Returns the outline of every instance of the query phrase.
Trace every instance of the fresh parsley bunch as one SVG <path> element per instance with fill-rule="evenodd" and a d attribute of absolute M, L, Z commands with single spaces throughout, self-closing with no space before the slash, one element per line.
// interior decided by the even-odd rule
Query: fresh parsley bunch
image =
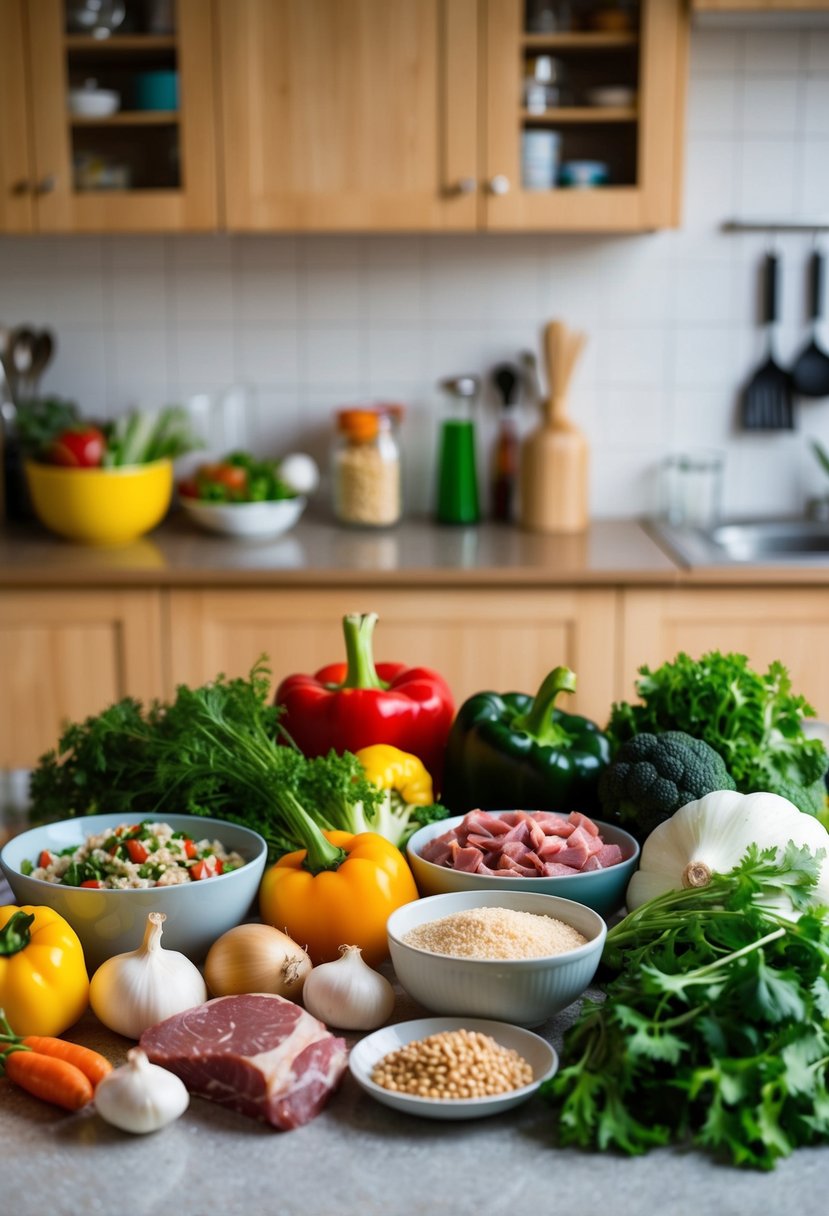
<path fill-rule="evenodd" d="M 557 1108 L 561 1142 L 639 1155 L 654 1146 L 689 1141 L 737 1165 L 768 1169 L 799 1146 L 829 1140 L 829 920 L 810 904 L 822 859 L 790 843 L 782 855 L 752 845 L 740 865 L 727 875 L 714 875 L 708 887 L 667 893 L 641 906 L 609 932 L 602 962 L 620 973 L 607 984 L 603 1002 L 585 1001 L 578 1020 L 565 1037 L 562 1070 L 541 1091 Z M 789 919 L 761 905 L 762 898 L 786 892 L 796 917 Z"/>

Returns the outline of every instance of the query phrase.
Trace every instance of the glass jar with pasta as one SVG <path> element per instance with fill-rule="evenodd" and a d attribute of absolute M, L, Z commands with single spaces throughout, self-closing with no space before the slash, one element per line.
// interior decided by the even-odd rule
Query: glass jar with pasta
<path fill-rule="evenodd" d="M 403 407 L 385 404 L 341 409 L 336 413 L 336 433 L 332 458 L 332 483 L 334 512 L 337 519 L 346 524 L 369 527 L 381 527 L 397 524 L 402 514 L 401 464 L 398 429 Z"/>

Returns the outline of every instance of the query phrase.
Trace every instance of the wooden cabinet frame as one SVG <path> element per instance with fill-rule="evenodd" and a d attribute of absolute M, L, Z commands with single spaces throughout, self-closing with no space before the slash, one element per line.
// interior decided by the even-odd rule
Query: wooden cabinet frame
<path fill-rule="evenodd" d="M 0 767 L 31 767 L 45 750 L 55 747 L 62 724 L 101 712 L 106 706 L 129 694 L 146 701 L 161 695 L 163 686 L 161 612 L 161 592 L 153 590 L 3 590 L 0 594 L 0 669 L 3 673 L 3 698 L 0 704 Z"/>
<path fill-rule="evenodd" d="M 176 0 L 177 35 L 175 41 L 180 94 L 179 133 L 181 188 L 80 191 L 74 189 L 71 150 L 71 128 L 67 107 L 68 75 L 63 0 L 25 0 L 25 35 L 15 26 L 16 43 L 12 59 L 25 44 L 28 69 L 29 174 L 28 227 L 43 232 L 124 232 L 195 231 L 213 229 L 218 225 L 215 96 L 213 61 L 212 6 L 208 0 Z M 3 230 L 26 231 L 27 219 L 21 202 L 15 228 L 0 215 Z M 15 0 L 1 0 L 0 18 L 8 18 Z M 16 123 L 25 130 L 24 113 L 20 112 L 4 125 Z M 7 65 L 0 37 L 0 68 Z M 1 142 L 5 148 L 11 134 L 4 129 Z M 8 209 L 9 187 L 6 183 L 5 196 Z M 140 47 L 140 38 L 129 40 Z"/>
<path fill-rule="evenodd" d="M 639 57 L 637 184 L 529 192 L 521 188 L 520 68 L 523 27 L 523 4 L 516 0 L 486 0 L 487 21 L 482 34 L 486 87 L 484 175 L 488 183 L 504 177 L 509 185 L 505 193 L 487 193 L 484 226 L 491 230 L 631 231 L 678 226 L 681 196 L 689 21 L 680 0 L 642 0 L 642 21 Z M 563 47 L 575 41 L 562 34 Z M 592 35 L 576 35 L 576 40 L 588 38 Z M 596 38 L 598 52 L 604 43 Z M 554 49 L 555 39 L 545 40 Z"/>
<path fill-rule="evenodd" d="M 375 633 L 375 658 L 433 667 L 446 678 L 458 703 L 486 686 L 502 691 L 533 691 L 554 666 L 565 663 L 578 673 L 578 691 L 566 705 L 579 713 L 605 715 L 615 694 L 614 674 L 616 594 L 612 589 L 558 590 L 479 588 L 429 589 L 353 587 L 324 590 L 176 590 L 170 593 L 170 683 L 200 684 L 220 671 L 234 675 L 245 674 L 263 651 L 277 680 L 294 671 L 311 671 L 345 656 L 340 618 L 348 611 L 376 611 L 380 617 Z"/>

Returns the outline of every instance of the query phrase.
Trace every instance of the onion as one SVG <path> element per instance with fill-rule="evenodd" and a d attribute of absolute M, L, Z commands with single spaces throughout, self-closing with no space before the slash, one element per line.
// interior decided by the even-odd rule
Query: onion
<path fill-rule="evenodd" d="M 205 960 L 204 973 L 208 988 L 215 997 L 255 992 L 274 994 L 294 1000 L 300 996 L 306 977 L 313 967 L 310 958 L 304 949 L 283 932 L 271 926 L 257 923 L 245 923 L 229 930 L 214 942 Z"/>

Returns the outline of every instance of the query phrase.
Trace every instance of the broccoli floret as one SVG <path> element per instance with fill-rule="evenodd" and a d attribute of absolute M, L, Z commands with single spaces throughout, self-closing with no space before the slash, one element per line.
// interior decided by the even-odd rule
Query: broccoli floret
<path fill-rule="evenodd" d="M 679 731 L 669 731 L 658 734 L 644 732 L 636 735 L 620 747 L 613 760 L 600 777 L 598 792 L 605 819 L 620 823 L 641 842 L 662 822 L 684 805 L 716 790 L 735 790 L 735 784 L 720 754 L 702 740 Z"/>

